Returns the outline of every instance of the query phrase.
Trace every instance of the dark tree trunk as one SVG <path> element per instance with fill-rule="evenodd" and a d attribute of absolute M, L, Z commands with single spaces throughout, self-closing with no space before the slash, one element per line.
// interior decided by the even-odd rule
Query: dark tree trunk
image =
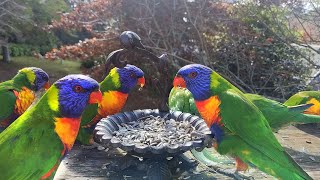
<path fill-rule="evenodd" d="M 10 56 L 9 49 L 7 45 L 3 45 L 1 46 L 3 57 L 3 61 L 6 62 L 10 62 Z"/>

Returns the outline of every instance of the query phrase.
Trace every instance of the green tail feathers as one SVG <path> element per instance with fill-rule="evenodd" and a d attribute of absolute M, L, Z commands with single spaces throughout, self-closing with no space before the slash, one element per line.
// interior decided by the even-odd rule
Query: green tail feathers
<path fill-rule="evenodd" d="M 288 108 L 289 112 L 296 113 L 300 113 L 293 118 L 292 117 L 292 122 L 295 123 L 320 123 L 320 116 L 316 115 L 307 114 L 303 114 L 303 112 L 312 106 L 314 105 L 312 104 L 301 104 L 303 105 L 292 106 L 288 106 Z"/>
<path fill-rule="evenodd" d="M 312 106 L 314 105 L 312 104 L 301 104 L 303 105 L 289 106 L 288 107 L 289 111 L 292 112 L 298 112 L 302 113 L 306 110 Z"/>
<path fill-rule="evenodd" d="M 193 149 L 191 152 L 196 159 L 202 163 L 208 166 L 214 166 L 218 164 L 222 164 L 226 165 L 233 164 L 236 162 L 227 156 L 224 156 L 217 153 L 214 149 L 215 148 L 206 148 L 199 152 Z"/>
<path fill-rule="evenodd" d="M 316 115 L 305 114 L 301 114 L 295 118 L 294 121 L 296 123 L 320 123 L 320 116 Z"/>

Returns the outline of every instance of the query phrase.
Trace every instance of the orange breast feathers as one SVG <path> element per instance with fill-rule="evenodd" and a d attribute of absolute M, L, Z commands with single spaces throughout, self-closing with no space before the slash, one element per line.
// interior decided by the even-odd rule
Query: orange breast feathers
<path fill-rule="evenodd" d="M 320 102 L 314 98 L 311 99 L 305 103 L 308 104 L 310 103 L 315 104 L 309 108 L 307 110 L 306 109 L 304 113 L 308 114 L 319 115 L 320 115 Z"/>
<path fill-rule="evenodd" d="M 20 92 L 14 91 L 15 97 L 16 95 L 16 100 L 14 112 L 18 115 L 20 115 L 24 113 L 30 106 L 33 102 L 35 98 L 35 93 L 31 90 L 25 87 L 22 87 L 22 90 Z"/>
<path fill-rule="evenodd" d="M 70 151 L 76 139 L 80 126 L 80 124 L 81 118 L 55 118 L 55 131 L 58 135 L 63 144 L 66 146 L 68 151 Z"/>
<path fill-rule="evenodd" d="M 213 124 L 216 123 L 220 123 L 220 121 L 221 119 L 219 115 L 220 111 L 219 105 L 221 104 L 220 98 L 219 100 L 218 96 L 214 96 L 202 101 L 196 101 L 195 103 L 198 110 L 203 119 L 204 119 L 209 127 Z"/>
<path fill-rule="evenodd" d="M 104 117 L 115 114 L 121 111 L 121 110 L 125 104 L 128 96 L 128 94 L 119 92 L 117 91 L 109 91 L 103 93 L 103 97 L 101 102 L 99 105 L 99 107 L 98 112 L 100 116 Z"/>

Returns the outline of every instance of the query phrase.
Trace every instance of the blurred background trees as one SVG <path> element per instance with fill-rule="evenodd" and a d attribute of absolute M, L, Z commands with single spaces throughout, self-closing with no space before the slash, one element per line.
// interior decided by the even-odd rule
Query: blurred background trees
<path fill-rule="evenodd" d="M 16 55 L 14 48 L 25 43 L 39 48 L 34 50 L 50 60 L 61 59 L 69 59 L 80 60 L 85 71 L 98 79 L 103 78 L 103 69 L 101 65 L 108 54 L 114 50 L 121 48 L 117 38 L 122 31 L 129 30 L 136 32 L 142 39 L 144 45 L 159 55 L 164 52 L 168 53 L 173 66 L 172 77 L 176 69 L 188 63 L 199 63 L 209 66 L 220 73 L 246 92 L 260 94 L 283 100 L 297 91 L 310 88 L 308 85 L 311 79 L 315 76 L 320 64 L 318 60 L 319 52 L 319 33 L 320 3 L 316 0 L 307 1 L 297 0 L 290 1 L 283 0 L 244 1 L 182 0 L 90 0 L 43 1 L 29 0 L 28 3 L 20 3 L 32 9 L 29 16 L 31 22 L 39 27 L 39 33 L 31 33 L 22 37 L 31 37 L 35 44 L 25 39 L 21 41 L 13 38 L 11 42 L 16 43 L 12 47 L 11 54 Z M 159 76 L 138 56 L 134 56 L 133 63 L 143 68 L 148 75 Z M 44 16 L 37 16 L 37 14 L 47 14 Z"/>
<path fill-rule="evenodd" d="M 9 49 L 11 53 L 11 56 L 30 56 L 35 54 L 42 55 L 49 51 L 54 47 L 60 46 L 58 40 L 52 33 L 45 32 L 44 27 L 46 26 L 55 18 L 59 17 L 59 13 L 69 9 L 68 5 L 62 0 L 2 0 L 0 2 L 0 10 L 2 14 L 0 15 L 1 21 L 0 19 L 1 25 L 3 30 L 0 32 L 0 36 L 6 41 L 10 43 Z"/>

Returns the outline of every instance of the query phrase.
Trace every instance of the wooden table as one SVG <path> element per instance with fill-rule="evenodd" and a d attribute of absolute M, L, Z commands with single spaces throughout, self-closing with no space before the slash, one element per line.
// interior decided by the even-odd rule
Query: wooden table
<path fill-rule="evenodd" d="M 123 159 L 125 152 L 118 149 L 110 149 L 107 153 L 103 150 L 91 149 L 85 149 L 79 145 L 75 145 L 73 149 L 63 161 L 60 166 L 55 177 L 56 180 L 61 179 L 70 179 L 74 180 L 81 179 L 110 179 L 114 180 L 127 179 L 134 180 L 149 179 L 145 171 L 143 171 L 143 167 L 130 167 L 124 170 L 118 172 L 114 171 L 109 167 L 116 165 L 125 167 L 130 163 Z M 297 127 L 291 126 L 284 128 L 277 133 L 275 133 L 279 141 L 285 148 L 307 173 L 315 179 L 320 179 L 320 130 L 318 127 L 309 125 L 302 125 Z M 175 179 L 234 179 L 230 177 L 219 173 L 214 173 L 211 169 L 200 163 L 193 168 L 190 168 L 189 164 L 182 162 L 176 174 Z M 249 172 L 244 173 L 244 175 L 251 176 L 257 179 L 273 179 L 273 178 L 254 168 L 250 168 Z M 228 172 L 234 172 L 234 165 L 230 165 L 228 169 L 224 169 Z M 185 153 L 185 155 L 192 160 L 194 158 L 190 152 Z"/>

